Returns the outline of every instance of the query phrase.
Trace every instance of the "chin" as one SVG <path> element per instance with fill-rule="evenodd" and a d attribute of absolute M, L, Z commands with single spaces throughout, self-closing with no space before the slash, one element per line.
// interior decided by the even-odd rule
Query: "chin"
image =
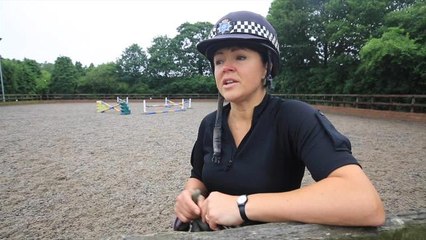
<path fill-rule="evenodd" d="M 242 96 L 241 95 L 231 94 L 227 93 L 229 94 L 224 93 L 226 94 L 222 94 L 222 95 L 227 102 L 237 102 L 242 99 Z"/>

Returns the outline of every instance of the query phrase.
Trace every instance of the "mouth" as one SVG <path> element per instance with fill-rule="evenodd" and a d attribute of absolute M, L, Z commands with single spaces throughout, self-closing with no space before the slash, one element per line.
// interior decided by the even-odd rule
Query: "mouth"
<path fill-rule="evenodd" d="M 223 86 L 229 86 L 234 84 L 238 82 L 237 81 L 232 79 L 226 79 L 222 81 Z"/>

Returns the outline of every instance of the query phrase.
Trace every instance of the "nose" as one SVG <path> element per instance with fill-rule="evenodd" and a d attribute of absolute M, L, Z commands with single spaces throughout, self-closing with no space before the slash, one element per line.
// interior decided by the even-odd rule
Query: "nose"
<path fill-rule="evenodd" d="M 235 67 L 233 63 L 230 61 L 225 61 L 223 64 L 223 66 L 222 71 L 224 72 L 235 71 Z"/>

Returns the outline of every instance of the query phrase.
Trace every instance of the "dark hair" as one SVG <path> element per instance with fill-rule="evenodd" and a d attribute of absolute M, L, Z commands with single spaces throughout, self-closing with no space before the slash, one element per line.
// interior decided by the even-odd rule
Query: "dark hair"
<path fill-rule="evenodd" d="M 268 64 L 269 60 L 268 59 L 268 50 L 267 48 L 257 44 L 255 44 L 248 42 L 235 41 L 235 42 L 230 41 L 222 44 L 218 44 L 214 46 L 215 47 L 208 50 L 209 55 L 208 56 L 208 60 L 210 61 L 213 72 L 214 70 L 214 63 L 213 59 L 216 52 L 220 49 L 227 48 L 231 48 L 248 49 L 257 52 L 261 57 L 262 61 L 264 64 Z"/>

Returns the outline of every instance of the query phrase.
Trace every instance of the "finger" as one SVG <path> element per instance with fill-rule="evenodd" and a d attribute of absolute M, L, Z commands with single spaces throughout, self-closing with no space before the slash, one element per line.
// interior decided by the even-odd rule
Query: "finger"
<path fill-rule="evenodd" d="M 209 227 L 213 230 L 215 230 L 213 231 L 219 230 L 218 225 L 213 221 L 209 221 L 211 222 L 208 222 Z"/>
<path fill-rule="evenodd" d="M 178 219 L 183 223 L 188 223 L 190 220 L 182 214 L 176 214 L 177 219 Z"/>
<path fill-rule="evenodd" d="M 192 191 L 191 194 L 191 199 L 194 201 L 192 202 L 198 203 L 198 199 L 200 195 L 201 197 L 201 191 L 198 189 L 196 189 Z"/>
<path fill-rule="evenodd" d="M 176 216 L 183 222 L 188 222 L 195 219 L 199 218 L 200 216 L 191 211 L 179 211 L 181 212 L 176 212 Z"/>
<path fill-rule="evenodd" d="M 188 204 L 186 205 L 192 209 L 190 211 L 197 216 L 199 216 L 201 212 L 201 211 L 198 205 L 198 199 L 200 195 L 200 192 L 197 188 L 195 192 L 187 191 L 186 191 L 184 196 L 185 202 Z"/>
<path fill-rule="evenodd" d="M 190 221 L 188 220 L 194 219 L 199 217 L 201 211 L 198 206 L 193 203 L 191 199 L 191 201 L 186 201 L 186 203 L 183 199 L 183 201 L 177 201 L 175 205 L 175 212 L 177 217 L 181 220 L 185 222 Z"/>
<path fill-rule="evenodd" d="M 206 199 L 202 196 L 201 195 L 198 199 L 197 205 L 202 209 L 203 209 L 206 202 Z"/>
<path fill-rule="evenodd" d="M 196 205 L 195 208 L 189 207 L 188 206 L 184 208 L 179 212 L 187 219 L 190 220 L 198 218 L 200 215 L 200 209 Z"/>
<path fill-rule="evenodd" d="M 199 206 L 192 201 L 189 204 L 190 209 L 191 207 L 191 213 L 195 215 L 196 216 L 200 216 L 201 212 L 201 210 Z"/>
<path fill-rule="evenodd" d="M 190 219 L 191 215 L 190 213 L 187 209 L 186 211 L 185 207 L 181 205 L 183 204 L 176 203 L 175 206 L 175 214 L 178 219 L 179 219 L 183 222 L 189 222 L 191 218 Z"/>
<path fill-rule="evenodd" d="M 203 204 L 205 200 L 205 197 L 202 195 L 200 195 L 197 200 L 197 205 L 199 206 Z"/>
<path fill-rule="evenodd" d="M 200 210 L 200 215 L 202 219 L 203 222 L 207 222 L 206 215 L 207 217 L 207 207 L 205 203 L 206 203 L 205 198 L 203 197 L 201 198 L 200 198 L 198 206 L 199 206 Z"/>

